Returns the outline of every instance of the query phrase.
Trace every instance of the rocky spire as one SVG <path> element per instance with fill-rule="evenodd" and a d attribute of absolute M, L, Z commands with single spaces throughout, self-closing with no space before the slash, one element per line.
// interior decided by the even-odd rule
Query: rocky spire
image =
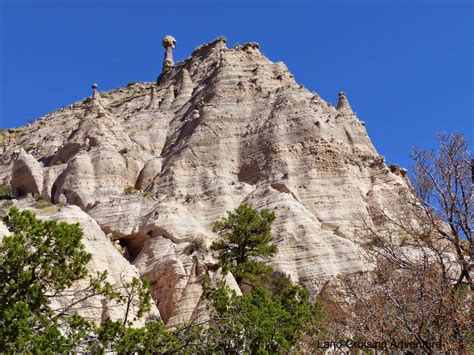
<path fill-rule="evenodd" d="M 99 93 L 97 89 L 98 88 L 98 84 L 94 83 L 91 86 L 92 90 L 92 94 L 90 99 L 88 108 L 86 110 L 86 115 L 91 113 L 96 111 L 99 115 L 104 113 L 104 108 L 102 105 L 101 98 Z"/>
<path fill-rule="evenodd" d="M 176 45 L 176 39 L 170 35 L 166 35 L 163 39 L 162 44 L 166 51 L 165 52 L 162 69 L 162 72 L 165 73 L 167 72 L 174 67 L 174 62 L 173 57 L 172 50 Z"/>
<path fill-rule="evenodd" d="M 188 97 L 192 95 L 194 84 L 188 71 L 188 70 L 183 68 L 182 71 L 181 79 L 181 83 L 179 91 L 179 96 L 183 95 Z"/>
<path fill-rule="evenodd" d="M 345 92 L 342 92 L 342 91 L 338 93 L 339 98 L 338 99 L 337 109 L 340 111 L 342 111 L 348 113 L 352 113 L 352 109 L 346 97 L 346 96 Z"/>
<path fill-rule="evenodd" d="M 151 88 L 150 99 L 149 103 L 147 107 L 148 110 L 154 110 L 158 108 L 158 102 L 156 96 L 157 96 L 155 84 Z"/>
<path fill-rule="evenodd" d="M 99 97 L 99 94 L 97 90 L 98 86 L 98 84 L 94 83 L 91 85 L 92 89 L 92 100 L 93 100 Z"/>
<path fill-rule="evenodd" d="M 189 73 L 187 69 L 183 68 L 181 73 L 180 86 L 178 93 L 178 94 L 172 105 L 172 108 L 177 108 L 182 106 L 183 105 L 191 98 L 194 87 L 194 84 Z"/>
<path fill-rule="evenodd" d="M 163 99 L 160 104 L 159 108 L 162 110 L 166 110 L 170 108 L 172 103 L 175 98 L 174 93 L 174 86 L 172 85 L 170 85 L 168 89 L 166 91 Z"/>

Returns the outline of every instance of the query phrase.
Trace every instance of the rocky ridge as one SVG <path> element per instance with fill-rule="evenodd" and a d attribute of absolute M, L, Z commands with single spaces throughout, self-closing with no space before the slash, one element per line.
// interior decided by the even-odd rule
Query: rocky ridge
<path fill-rule="evenodd" d="M 342 273 L 366 270 L 354 231 L 354 220 L 362 215 L 377 224 L 378 208 L 394 204 L 400 191 L 409 189 L 406 171 L 395 166 L 387 166 L 370 141 L 363 122 L 353 112 L 345 94 L 340 92 L 337 108 L 300 85 L 282 62 L 273 63 L 261 53 L 256 42 L 228 49 L 225 40 L 221 38 L 197 48 L 185 61 L 174 64 L 171 49 L 177 42 L 168 39 L 162 73 L 156 82 L 130 84 L 125 88 L 99 94 L 95 86 L 91 97 L 49 114 L 22 128 L 3 132 L 0 162 L 0 184 L 11 185 L 17 200 L 31 194 L 44 196 L 55 204 L 78 207 L 63 207 L 60 218 L 83 223 L 81 219 L 89 218 L 101 228 L 92 229 L 118 241 L 126 252 L 116 257 L 136 267 L 139 273 L 150 278 L 154 300 L 164 321 L 170 326 L 204 314 L 198 276 L 208 273 L 217 278 L 207 267 L 215 262 L 206 248 L 216 237 L 211 228 L 213 222 L 245 201 L 256 207 L 274 210 L 278 217 L 272 229 L 280 251 L 272 262 L 275 268 L 286 273 L 316 294 L 328 280 Z M 117 260 L 103 257 L 97 267 L 111 268 Z M 229 274 L 227 283 L 236 289 L 235 281 Z"/>

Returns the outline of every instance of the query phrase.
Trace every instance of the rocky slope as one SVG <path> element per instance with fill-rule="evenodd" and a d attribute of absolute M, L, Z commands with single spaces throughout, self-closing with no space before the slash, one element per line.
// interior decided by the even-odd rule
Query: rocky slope
<path fill-rule="evenodd" d="M 32 194 L 42 194 L 55 203 L 77 206 L 98 224 L 103 232 L 118 239 L 126 250 L 124 255 L 141 273 L 151 278 L 154 298 L 163 319 L 170 324 L 177 324 L 201 313 L 201 289 L 197 279 L 214 260 L 200 243 L 208 246 L 217 237 L 211 230 L 211 223 L 243 202 L 250 202 L 254 207 L 275 210 L 277 217 L 273 230 L 280 251 L 273 261 L 275 267 L 316 292 L 334 275 L 362 270 L 366 267 L 361 260 L 353 222 L 360 214 L 377 223 L 377 209 L 394 203 L 399 192 L 410 187 L 404 170 L 394 166 L 388 167 L 369 139 L 363 122 L 355 116 L 343 92 L 336 107 L 299 85 L 282 62 L 273 63 L 260 52 L 258 44 L 250 43 L 229 49 L 222 38 L 196 49 L 188 59 L 175 65 L 165 56 L 164 71 L 157 82 L 129 84 L 126 88 L 100 94 L 95 90 L 91 97 L 49 114 L 30 125 L 3 133 L 3 152 L 0 158 L 0 184 L 11 184 L 17 198 Z M 115 261 L 104 257 L 102 267 L 112 267 Z"/>

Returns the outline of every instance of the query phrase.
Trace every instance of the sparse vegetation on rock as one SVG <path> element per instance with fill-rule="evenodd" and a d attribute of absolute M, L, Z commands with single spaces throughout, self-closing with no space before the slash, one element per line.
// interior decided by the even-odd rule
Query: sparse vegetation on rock
<path fill-rule="evenodd" d="M 139 193 L 140 191 L 136 189 L 132 186 L 131 185 L 127 185 L 124 189 L 124 193 L 127 194 L 132 194 Z"/>
<path fill-rule="evenodd" d="M 195 252 L 203 252 L 207 251 L 207 248 L 203 239 L 199 238 L 196 238 L 192 239 L 186 247 L 185 246 L 184 252 L 189 255 Z"/>
<path fill-rule="evenodd" d="M 151 198 L 155 195 L 152 192 L 148 191 L 144 191 L 137 189 L 130 185 L 127 185 L 124 189 L 124 193 L 128 195 L 130 195 L 137 194 L 147 198 Z"/>

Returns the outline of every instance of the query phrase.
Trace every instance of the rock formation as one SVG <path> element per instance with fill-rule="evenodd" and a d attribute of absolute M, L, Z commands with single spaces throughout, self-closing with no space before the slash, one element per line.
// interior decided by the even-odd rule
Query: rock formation
<path fill-rule="evenodd" d="M 352 109 L 348 101 L 345 93 L 343 92 L 339 92 L 338 95 L 338 102 L 337 107 L 338 111 L 342 112 L 348 114 L 346 113 L 353 114 Z"/>
<path fill-rule="evenodd" d="M 271 263 L 316 294 L 327 281 L 339 274 L 364 270 L 367 266 L 360 259 L 361 250 L 354 235 L 354 222 L 360 214 L 377 223 L 377 208 L 393 204 L 399 192 L 410 188 L 404 170 L 389 168 L 370 141 L 363 122 L 355 116 L 343 92 L 336 107 L 299 85 L 283 63 L 273 63 L 261 53 L 256 42 L 228 49 L 223 37 L 199 47 L 185 61 L 174 64 L 171 52 L 177 41 L 168 35 L 162 42 L 166 50 L 162 75 L 158 83 L 136 83 L 101 95 L 99 108 L 94 108 L 88 98 L 40 118 L 33 125 L 20 128 L 15 140 L 11 140 L 0 159 L 0 184 L 11 184 L 21 195 L 41 192 L 57 203 L 77 206 L 73 211 L 85 213 L 106 233 L 113 233 L 123 247 L 129 262 L 151 278 L 153 297 L 165 321 L 171 325 L 191 319 L 200 313 L 202 291 L 197 280 L 214 261 L 206 249 L 216 237 L 211 228 L 213 222 L 244 201 L 259 209 L 264 208 L 275 210 L 277 217 L 273 230 L 280 251 Z M 14 152 L 29 146 L 34 147 L 28 156 L 22 153 L 17 157 Z M 203 250 L 190 251 L 197 240 L 202 241 Z M 107 257 L 102 262 L 112 268 L 116 261 Z M 236 282 L 228 277 L 229 285 Z"/>
<path fill-rule="evenodd" d="M 91 85 L 93 91 L 92 96 L 92 100 L 97 99 L 99 94 L 98 95 L 97 87 L 98 89 L 98 85 L 94 83 L 93 85 L 92 83 L 92 87 Z"/>
<path fill-rule="evenodd" d="M 23 149 L 21 149 L 18 157 L 14 160 L 12 172 L 11 186 L 14 196 L 24 196 L 27 194 L 37 194 L 42 191 L 43 183 L 43 166 L 33 156 L 29 154 Z"/>
<path fill-rule="evenodd" d="M 164 73 L 168 71 L 172 68 L 174 67 L 174 61 L 173 57 L 172 50 L 176 45 L 176 40 L 172 36 L 168 35 L 163 38 L 162 44 L 165 49 L 165 53 L 163 63 L 162 72 Z"/>

